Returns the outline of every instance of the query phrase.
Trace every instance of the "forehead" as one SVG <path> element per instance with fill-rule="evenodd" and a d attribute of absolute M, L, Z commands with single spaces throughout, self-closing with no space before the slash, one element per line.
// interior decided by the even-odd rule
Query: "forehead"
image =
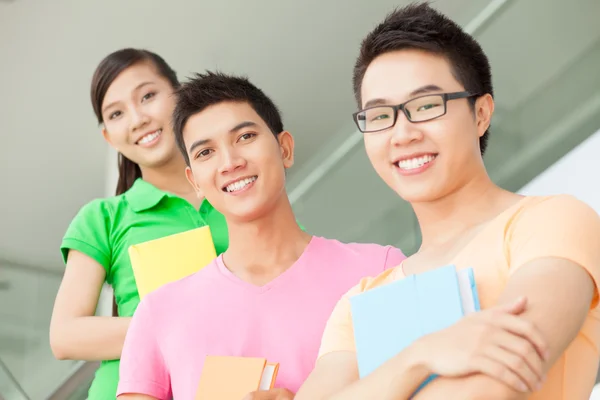
<path fill-rule="evenodd" d="M 159 83 L 164 83 L 164 78 L 158 74 L 155 67 L 149 63 L 143 62 L 131 66 L 122 71 L 110 85 L 106 93 L 103 104 L 108 104 L 113 102 L 122 100 L 124 97 L 128 97 L 135 89 L 139 85 L 144 82 Z"/>
<path fill-rule="evenodd" d="M 386 53 L 374 59 L 366 70 L 361 87 L 361 97 L 363 105 L 371 99 L 383 99 L 399 103 L 408 100 L 410 93 L 416 89 L 429 85 L 437 85 L 445 91 L 455 91 L 462 90 L 462 86 L 453 76 L 450 65 L 446 58 L 435 54 L 418 50 L 402 50 Z"/>
<path fill-rule="evenodd" d="M 208 107 L 200 112 L 191 116 L 183 128 L 183 134 L 188 139 L 192 138 L 197 139 L 201 138 L 206 139 L 214 137 L 218 135 L 228 134 L 230 130 L 240 123 L 248 121 L 256 123 L 260 128 L 266 128 L 266 125 L 262 119 L 248 103 L 244 102 L 223 102 Z"/>

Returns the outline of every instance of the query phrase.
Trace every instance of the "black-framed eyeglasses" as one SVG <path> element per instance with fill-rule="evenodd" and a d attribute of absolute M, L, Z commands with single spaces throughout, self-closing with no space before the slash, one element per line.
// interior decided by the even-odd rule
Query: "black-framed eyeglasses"
<path fill-rule="evenodd" d="M 464 91 L 459 92 L 435 94 L 425 95 L 414 98 L 404 103 L 393 106 L 374 106 L 359 111 L 353 114 L 354 120 L 360 131 L 364 133 L 375 132 L 384 130 L 394 126 L 397 120 L 399 109 L 403 112 L 409 121 L 415 123 L 429 121 L 440 117 L 446 114 L 447 106 L 447 101 L 457 99 L 469 98 L 478 95 Z"/>

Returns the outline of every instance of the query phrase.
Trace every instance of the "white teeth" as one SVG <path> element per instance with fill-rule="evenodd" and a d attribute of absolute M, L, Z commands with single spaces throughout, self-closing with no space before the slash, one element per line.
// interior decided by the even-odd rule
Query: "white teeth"
<path fill-rule="evenodd" d="M 153 133 L 146 135 L 139 140 L 138 143 L 139 144 L 143 144 L 148 143 L 155 139 L 156 138 L 162 133 L 162 129 L 159 129 Z"/>
<path fill-rule="evenodd" d="M 402 160 L 397 163 L 398 167 L 404 170 L 410 170 L 414 169 L 419 168 L 435 159 L 435 156 L 431 155 L 428 155 L 415 158 Z"/>
<path fill-rule="evenodd" d="M 255 181 L 256 181 L 257 177 L 255 175 L 254 177 L 248 178 L 238 181 L 235 182 L 226 186 L 226 191 L 229 192 L 233 192 L 238 191 L 242 189 L 249 184 Z"/>

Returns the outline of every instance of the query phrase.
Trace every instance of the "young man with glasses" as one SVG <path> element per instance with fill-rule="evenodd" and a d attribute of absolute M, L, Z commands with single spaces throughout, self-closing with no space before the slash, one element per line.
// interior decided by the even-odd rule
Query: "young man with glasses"
<path fill-rule="evenodd" d="M 194 399 L 206 355 L 260 357 L 280 364 L 275 390 L 249 395 L 284 400 L 291 399 L 313 368 L 325 324 L 338 299 L 364 276 L 374 276 L 397 265 L 405 258 L 399 249 L 371 244 L 348 244 L 307 234 L 297 225 L 285 187 L 285 172 L 294 162 L 294 139 L 284 128 L 279 111 L 270 98 L 244 78 L 215 73 L 205 73 L 181 85 L 173 118 L 175 137 L 187 163 L 187 177 L 194 188 L 225 216 L 229 233 L 229 247 L 224 253 L 197 274 L 163 287 L 145 297 L 136 311 L 127 334 L 121 360 L 119 399 Z"/>
<path fill-rule="evenodd" d="M 364 137 L 366 151 L 379 176 L 406 201 L 410 202 L 417 216 L 423 237 L 420 250 L 397 267 L 374 278 L 365 278 L 340 300 L 328 322 L 315 369 L 295 399 L 408 399 L 430 375 L 439 375 L 415 394 L 415 399 L 503 399 L 588 400 L 597 374 L 600 342 L 600 314 L 598 310 L 598 281 L 600 277 L 600 218 L 594 210 L 571 196 L 524 197 L 497 187 L 487 175 L 482 156 L 486 150 L 494 104 L 490 65 L 479 44 L 452 21 L 425 4 L 407 6 L 392 13 L 364 39 L 354 71 L 354 88 L 360 111 L 353 116 Z M 472 314 L 445 330 L 423 337 L 366 377 L 359 381 L 349 297 L 402 278 L 449 264 L 473 268 L 483 312 Z"/>

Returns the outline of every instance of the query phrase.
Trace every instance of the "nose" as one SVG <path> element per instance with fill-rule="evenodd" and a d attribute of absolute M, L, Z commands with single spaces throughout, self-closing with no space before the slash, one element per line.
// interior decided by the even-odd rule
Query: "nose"
<path fill-rule="evenodd" d="M 422 140 L 423 134 L 418 123 L 411 123 L 403 112 L 399 110 L 396 122 L 392 128 L 392 136 L 391 141 L 392 145 L 399 146 L 404 146 L 417 141 Z"/>
<path fill-rule="evenodd" d="M 221 151 L 221 164 L 219 170 L 219 174 L 227 174 L 236 171 L 245 167 L 247 163 L 244 157 L 243 157 L 234 149 L 225 149 Z"/>
<path fill-rule="evenodd" d="M 148 116 L 141 109 L 137 107 L 132 107 L 130 112 L 131 118 L 131 132 L 136 131 L 142 128 L 148 124 L 150 120 Z"/>

